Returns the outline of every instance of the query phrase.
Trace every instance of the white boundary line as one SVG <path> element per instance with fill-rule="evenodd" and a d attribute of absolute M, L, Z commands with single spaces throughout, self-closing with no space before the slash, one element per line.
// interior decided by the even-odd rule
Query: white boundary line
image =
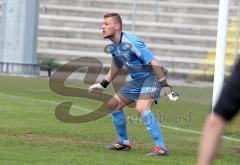
<path fill-rule="evenodd" d="M 174 127 L 169 126 L 165 125 L 162 125 L 161 123 L 161 127 L 173 130 L 177 130 L 176 131 L 189 133 L 202 135 L 202 132 L 191 130 L 185 129 Z M 233 138 L 226 136 L 222 136 L 222 138 L 228 140 L 238 142 L 240 142 L 240 139 Z"/>
<path fill-rule="evenodd" d="M 58 102 L 45 100 L 41 99 L 37 99 L 29 98 L 21 96 L 16 96 L 3 93 L 0 92 L 0 95 L 9 97 L 14 98 L 22 99 L 26 100 L 30 100 L 34 101 L 47 103 L 57 105 L 60 103 Z M 202 133 L 203 132 L 192 130 L 179 128 L 165 125 L 161 124 L 161 127 L 164 128 L 177 131 L 182 132 L 194 134 L 201 135 Z M 240 142 L 240 139 L 233 138 L 226 136 L 221 137 L 226 140 L 238 142 Z M 74 105 L 71 107 L 87 112 L 92 112 L 89 109 L 81 107 L 82 106 L 74 106 Z"/>
<path fill-rule="evenodd" d="M 42 99 L 39 99 L 29 98 L 21 96 L 17 96 L 6 94 L 0 92 L 0 95 L 9 97 L 14 98 L 27 100 L 31 100 L 34 101 L 47 103 L 55 105 L 59 105 L 60 103 L 61 102 L 51 101 L 46 100 Z M 81 110 L 85 112 L 90 112 L 89 109 L 88 109 L 78 106 L 73 105 L 72 108 L 75 108 Z"/>

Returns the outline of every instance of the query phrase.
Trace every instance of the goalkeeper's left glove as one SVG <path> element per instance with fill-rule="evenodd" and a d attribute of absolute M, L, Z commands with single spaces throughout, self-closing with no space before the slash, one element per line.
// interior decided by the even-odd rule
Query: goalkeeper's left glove
<path fill-rule="evenodd" d="M 171 92 L 171 93 L 167 95 L 170 100 L 175 102 L 176 101 L 178 100 L 178 95 L 179 97 L 178 93 L 177 93 L 174 91 Z"/>

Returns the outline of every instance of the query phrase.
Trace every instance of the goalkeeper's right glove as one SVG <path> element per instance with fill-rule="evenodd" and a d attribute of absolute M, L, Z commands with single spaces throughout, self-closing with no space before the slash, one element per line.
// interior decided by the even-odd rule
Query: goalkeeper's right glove
<path fill-rule="evenodd" d="M 108 81 L 104 79 L 104 81 L 103 79 L 101 83 L 92 84 L 94 85 L 90 86 L 88 91 L 89 95 L 96 96 L 98 97 L 104 90 L 104 88 L 106 88 L 108 86 L 109 82 Z"/>
<path fill-rule="evenodd" d="M 101 86 L 100 83 L 96 83 L 98 84 L 92 84 L 94 85 L 90 86 L 88 91 L 89 95 L 95 96 L 99 96 L 103 91 L 104 89 L 105 88 Z"/>

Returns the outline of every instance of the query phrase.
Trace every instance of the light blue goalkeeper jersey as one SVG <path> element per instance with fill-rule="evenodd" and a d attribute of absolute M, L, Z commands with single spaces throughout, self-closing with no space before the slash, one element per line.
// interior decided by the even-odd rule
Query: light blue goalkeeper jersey
<path fill-rule="evenodd" d="M 139 81 L 143 81 L 151 74 L 153 74 L 153 70 L 151 66 L 152 65 L 147 65 L 154 59 L 154 55 L 151 52 L 145 45 L 145 43 L 134 35 L 128 33 L 122 32 L 122 36 L 121 41 L 119 45 L 117 45 L 113 43 L 108 46 L 108 51 L 112 54 L 113 60 L 116 66 L 120 68 L 124 65 L 126 66 L 128 72 L 133 80 Z"/>

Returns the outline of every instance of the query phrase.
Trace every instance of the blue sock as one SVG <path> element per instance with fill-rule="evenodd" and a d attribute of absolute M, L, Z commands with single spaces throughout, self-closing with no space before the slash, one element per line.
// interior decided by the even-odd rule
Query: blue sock
<path fill-rule="evenodd" d="M 156 118 L 153 113 L 149 110 L 148 110 L 143 113 L 142 114 L 143 120 L 147 129 L 155 143 L 156 146 L 160 146 L 160 148 L 165 148 L 164 142 L 160 127 L 159 128 L 158 122 Z"/>
<path fill-rule="evenodd" d="M 129 144 L 128 135 L 127 136 L 126 121 L 126 117 L 124 112 L 122 111 L 124 110 L 116 110 L 112 112 L 112 117 L 114 125 L 116 129 L 117 133 L 119 137 L 119 143 L 122 144 Z"/>

